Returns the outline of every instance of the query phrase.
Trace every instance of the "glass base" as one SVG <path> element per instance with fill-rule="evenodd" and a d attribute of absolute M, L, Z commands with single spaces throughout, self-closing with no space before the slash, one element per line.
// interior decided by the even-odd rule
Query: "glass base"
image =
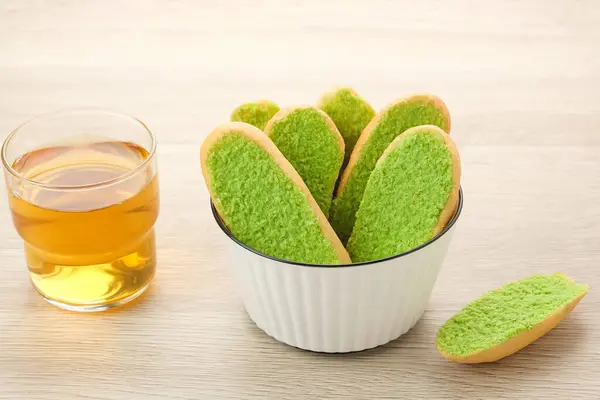
<path fill-rule="evenodd" d="M 66 310 L 87 312 L 102 311 L 124 304 L 134 299 L 142 294 L 155 276 L 156 262 L 154 239 L 154 231 L 151 231 L 133 251 L 120 257 L 100 263 L 91 263 L 90 257 L 76 259 L 82 264 L 78 265 L 59 263 L 57 254 L 40 251 L 26 244 L 27 263 L 31 281 L 36 290 L 50 303 Z"/>
<path fill-rule="evenodd" d="M 79 312 L 99 312 L 103 311 L 123 305 L 132 301 L 140 296 L 147 290 L 151 283 L 151 282 L 141 288 L 136 292 L 125 298 L 120 299 L 114 302 L 98 304 L 82 305 L 75 305 L 61 302 L 47 297 L 33 285 L 37 292 L 49 303 L 65 310 Z"/>

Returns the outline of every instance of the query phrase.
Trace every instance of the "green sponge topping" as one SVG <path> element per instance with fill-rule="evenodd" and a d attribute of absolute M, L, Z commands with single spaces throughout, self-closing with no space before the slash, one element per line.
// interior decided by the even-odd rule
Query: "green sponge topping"
<path fill-rule="evenodd" d="M 267 123 L 280 109 L 276 103 L 270 101 L 264 100 L 262 101 L 245 103 L 239 106 L 232 112 L 230 120 L 233 121 L 245 122 L 254 126 L 264 131 L 264 129 Z"/>
<path fill-rule="evenodd" d="M 340 146 L 341 139 L 333 126 L 328 125 L 326 115 L 313 107 L 295 109 L 280 119 L 275 120 L 266 132 L 280 150 L 300 175 L 323 212 L 327 216 L 329 212 L 333 192 L 343 159 L 343 150 Z"/>
<path fill-rule="evenodd" d="M 369 179 L 358 211 L 353 231 L 347 245 L 351 257 L 354 262 L 369 261 L 384 258 L 405 252 L 424 243 L 432 238 L 442 210 L 446 207 L 453 186 L 453 161 L 452 156 L 444 140 L 439 134 L 426 130 L 413 130 L 404 135 L 391 145 L 391 150 L 378 162 Z"/>
<path fill-rule="evenodd" d="M 306 196 L 265 150 L 253 141 L 239 133 L 227 133 L 214 144 L 208 151 L 206 163 L 210 176 L 210 185 L 211 195 L 224 221 L 234 236 L 243 243 L 265 254 L 291 261 L 319 264 L 340 264 L 332 245 L 324 235 L 313 210 L 307 200 Z"/>
<path fill-rule="evenodd" d="M 375 112 L 371 105 L 349 88 L 340 88 L 324 95 L 319 103 L 319 108 L 326 112 L 334 122 L 345 141 L 345 156 L 342 168 L 345 167 L 352 151 L 362 131 L 373 118 L 375 116 Z"/>
<path fill-rule="evenodd" d="M 435 125 L 448 132 L 448 122 L 443 109 L 433 101 L 421 97 L 405 101 L 403 101 L 389 107 L 372 131 L 366 142 L 360 150 L 359 156 L 354 166 L 349 165 L 350 171 L 345 184 L 341 185 L 331 207 L 330 221 L 342 242 L 346 243 L 351 234 L 355 222 L 356 214 L 362 199 L 364 191 L 372 171 L 375 167 L 377 161 L 388 146 L 396 137 L 408 129 L 420 125 Z"/>
<path fill-rule="evenodd" d="M 451 356 L 462 357 L 490 348 L 534 327 L 566 304 L 587 292 L 589 286 L 575 283 L 563 274 L 558 273 L 550 275 L 537 275 L 511 283 L 499 289 L 490 292 L 472 302 L 448 320 L 438 331 L 436 345 L 440 351 Z"/>

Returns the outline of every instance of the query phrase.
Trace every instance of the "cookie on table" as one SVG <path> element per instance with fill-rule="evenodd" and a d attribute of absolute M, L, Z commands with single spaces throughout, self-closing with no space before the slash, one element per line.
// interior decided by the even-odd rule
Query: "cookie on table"
<path fill-rule="evenodd" d="M 262 253 L 286 260 L 315 264 L 346 264 L 351 262 L 349 256 L 298 173 L 270 139 L 261 130 L 246 123 L 231 122 L 216 128 L 204 141 L 201 148 L 201 163 L 204 179 L 215 207 L 226 226 L 239 241 Z"/>
<path fill-rule="evenodd" d="M 575 283 L 572 279 L 561 273 L 549 275 L 535 275 L 509 284 L 499 289 L 489 292 L 466 306 L 451 318 L 439 329 L 436 340 L 436 348 L 446 359 L 461 363 L 475 363 L 494 362 L 515 353 L 553 329 L 570 313 L 589 290 L 589 286 Z"/>
<path fill-rule="evenodd" d="M 392 141 L 376 164 L 367 183 L 352 232 L 347 244 L 347 249 L 354 262 L 370 261 L 388 257 L 408 251 L 430 240 L 444 228 L 458 207 L 461 170 L 459 154 L 455 145 L 450 136 L 437 126 L 425 125 L 409 129 Z"/>
<path fill-rule="evenodd" d="M 333 227 L 344 244 L 347 242 L 354 226 L 356 215 L 362 199 L 364 191 L 372 171 L 384 151 L 395 138 L 410 128 L 421 125 L 434 125 L 449 133 L 451 124 L 448 109 L 442 100 L 436 96 L 428 94 L 418 94 L 396 101 L 385 108 L 369 123 L 360 136 L 353 150 L 348 163 L 342 174 L 331 208 L 329 219 Z"/>
<path fill-rule="evenodd" d="M 262 130 L 264 130 L 267 123 L 280 109 L 276 103 L 268 100 L 262 100 L 255 102 L 249 102 L 242 104 L 233 110 L 229 120 L 236 122 L 246 122 Z"/>
<path fill-rule="evenodd" d="M 298 172 L 325 215 L 328 216 L 334 189 L 339 175 L 344 155 L 344 141 L 330 117 L 325 113 L 312 106 L 298 106 L 280 110 L 267 124 L 264 131 Z"/>
<path fill-rule="evenodd" d="M 374 117 L 376 113 L 370 104 L 365 100 L 351 87 L 337 87 L 321 95 L 317 103 L 317 107 L 327 113 L 331 118 L 335 124 L 343 138 L 345 143 L 345 155 L 342 167 L 343 169 L 348 161 L 358 139 L 364 129 Z"/>

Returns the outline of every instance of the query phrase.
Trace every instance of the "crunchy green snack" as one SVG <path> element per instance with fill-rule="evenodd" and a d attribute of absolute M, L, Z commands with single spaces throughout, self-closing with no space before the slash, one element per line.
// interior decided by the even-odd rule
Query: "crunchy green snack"
<path fill-rule="evenodd" d="M 391 104 L 379 113 L 369 124 L 361 135 L 353 151 L 348 164 L 342 175 L 330 212 L 330 222 L 344 244 L 346 243 L 352 232 L 356 216 L 363 194 L 371 173 L 383 152 L 396 137 L 408 129 L 420 125 L 436 125 L 448 133 L 450 129 L 450 120 L 448 111 L 444 103 L 439 98 L 432 95 L 415 95 Z"/>
<path fill-rule="evenodd" d="M 395 139 L 388 147 L 377 163 L 369 178 L 356 218 L 356 222 L 346 248 L 354 262 L 370 261 L 396 255 L 412 249 L 428 241 L 444 227 L 456 208 L 460 181 L 460 162 L 456 148 L 449 136 L 438 127 L 429 125 L 411 128 Z"/>
<path fill-rule="evenodd" d="M 270 120 L 265 129 L 265 133 L 271 138 L 278 148 L 298 172 L 304 181 L 326 217 L 329 213 L 333 192 L 340 170 L 344 154 L 344 142 L 331 119 L 322 111 L 310 106 L 304 107 L 293 107 L 281 110 Z"/>
<path fill-rule="evenodd" d="M 267 123 L 280 109 L 276 103 L 266 100 L 260 100 L 262 101 L 244 103 L 233 110 L 230 119 L 232 121 L 246 122 L 262 130 L 264 130 Z"/>
<path fill-rule="evenodd" d="M 233 122 L 215 129 L 204 141 L 201 151 L 202 172 L 213 202 L 223 221 L 239 241 L 265 254 L 286 260 L 316 264 L 330 264 L 351 263 L 347 253 L 298 174 L 266 135 L 256 128 L 244 123 Z"/>
<path fill-rule="evenodd" d="M 488 362 L 494 361 L 512 354 L 543 335 L 556 326 L 576 305 L 589 289 L 587 285 L 577 284 L 564 274 L 557 273 L 550 275 L 535 275 L 509 284 L 499 289 L 489 292 L 466 306 L 451 318 L 439 329 L 436 340 L 436 346 L 443 356 L 454 361 L 469 363 Z"/>
<path fill-rule="evenodd" d="M 344 139 L 345 145 L 345 155 L 342 169 L 346 166 L 352 151 L 361 133 L 368 124 L 374 117 L 376 113 L 369 103 L 361 97 L 351 87 L 340 87 L 323 94 L 317 103 L 317 107 L 327 113 L 333 121 Z"/>

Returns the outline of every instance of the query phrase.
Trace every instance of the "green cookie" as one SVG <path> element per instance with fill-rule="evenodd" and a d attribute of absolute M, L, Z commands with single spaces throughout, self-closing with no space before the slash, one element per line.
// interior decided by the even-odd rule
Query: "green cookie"
<path fill-rule="evenodd" d="M 333 192 L 340 170 L 344 155 L 344 142 L 335 125 L 328 115 L 322 111 L 310 106 L 294 107 L 281 110 L 271 119 L 265 128 L 265 133 L 271 138 L 278 148 L 298 172 L 304 181 L 325 215 L 329 214 Z"/>
<path fill-rule="evenodd" d="M 201 150 L 202 173 L 213 202 L 223 221 L 237 239 L 251 248 L 268 255 L 286 260 L 315 264 L 346 264 L 351 262 L 346 251 L 299 175 L 267 136 L 260 130 L 246 123 L 234 122 L 217 127 L 204 141 Z"/>
<path fill-rule="evenodd" d="M 564 274 L 558 273 L 550 275 L 536 275 L 509 284 L 499 289 L 487 293 L 469 304 L 451 318 L 439 329 L 436 340 L 436 348 L 447 359 L 463 363 L 471 363 L 492 362 L 513 354 L 545 334 L 552 329 L 571 312 L 590 289 L 587 285 L 577 284 Z"/>
<path fill-rule="evenodd" d="M 460 183 L 460 162 L 457 149 L 449 135 L 436 126 L 428 125 L 411 128 L 395 139 L 388 147 L 377 163 L 369 178 L 360 206 L 356 214 L 356 221 L 350 239 L 346 245 L 353 262 L 371 261 L 396 255 L 410 250 L 428 241 L 443 229 L 456 210 Z"/>
<path fill-rule="evenodd" d="M 376 113 L 369 103 L 362 98 L 351 87 L 340 87 L 323 94 L 316 105 L 329 115 L 335 124 L 344 139 L 345 145 L 345 155 L 342 169 L 346 166 L 357 141 L 363 130 L 374 117 Z"/>
<path fill-rule="evenodd" d="M 276 103 L 266 100 L 260 100 L 262 101 L 244 103 L 233 110 L 230 119 L 232 121 L 246 122 L 262 130 L 264 130 L 267 123 L 280 109 Z"/>

